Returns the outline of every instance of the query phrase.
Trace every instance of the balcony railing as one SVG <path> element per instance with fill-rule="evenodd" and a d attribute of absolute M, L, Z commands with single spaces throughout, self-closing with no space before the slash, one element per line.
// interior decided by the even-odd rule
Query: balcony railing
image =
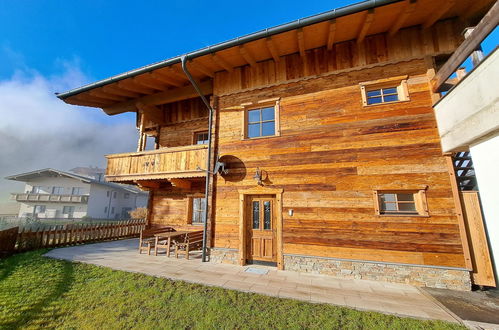
<path fill-rule="evenodd" d="M 194 146 L 177 147 L 131 153 L 117 154 L 107 155 L 108 162 L 107 166 L 106 177 L 108 181 L 122 182 L 153 179 L 163 179 L 182 178 L 203 177 L 206 171 L 200 170 L 206 167 L 207 145 L 192 145 Z"/>
<path fill-rule="evenodd" d="M 10 198 L 19 202 L 39 202 L 72 203 L 88 203 L 88 195 L 62 195 L 54 194 L 32 193 L 12 193 Z"/>

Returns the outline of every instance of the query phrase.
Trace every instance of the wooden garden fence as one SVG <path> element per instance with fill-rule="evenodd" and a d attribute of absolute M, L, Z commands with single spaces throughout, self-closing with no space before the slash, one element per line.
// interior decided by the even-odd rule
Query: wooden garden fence
<path fill-rule="evenodd" d="M 33 229 L 25 229 L 19 230 L 19 227 L 11 228 L 6 230 L 0 231 L 0 256 L 5 256 L 16 252 L 20 252 L 42 248 L 49 248 L 80 244 L 115 239 L 135 237 L 139 236 L 141 230 L 145 228 L 145 220 L 127 220 L 110 223 L 96 224 L 70 224 Z"/>

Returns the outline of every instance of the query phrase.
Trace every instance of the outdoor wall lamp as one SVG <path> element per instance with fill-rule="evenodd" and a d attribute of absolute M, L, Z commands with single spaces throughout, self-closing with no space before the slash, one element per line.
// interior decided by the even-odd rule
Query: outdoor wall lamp
<path fill-rule="evenodd" d="M 259 167 L 257 167 L 255 173 L 255 174 L 253 177 L 257 182 L 258 185 L 263 185 L 263 181 L 265 181 L 266 180 L 268 176 L 266 172 L 262 170 L 259 169 Z"/>

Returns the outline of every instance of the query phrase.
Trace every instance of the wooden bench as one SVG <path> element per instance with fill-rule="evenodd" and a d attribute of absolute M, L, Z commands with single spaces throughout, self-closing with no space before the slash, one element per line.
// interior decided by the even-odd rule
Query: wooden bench
<path fill-rule="evenodd" d="M 199 250 L 202 248 L 203 236 L 203 231 L 196 231 L 185 234 L 183 241 L 175 242 L 175 257 L 178 258 L 178 253 L 185 253 L 187 259 L 189 259 L 189 252 L 193 250 Z"/>
<path fill-rule="evenodd" d="M 139 255 L 144 250 L 148 251 L 148 255 L 150 255 L 151 250 L 155 245 L 156 238 L 153 234 L 164 232 L 170 232 L 175 231 L 175 229 L 171 227 L 153 227 L 155 228 L 146 229 L 142 230 L 140 234 L 139 243 Z"/>

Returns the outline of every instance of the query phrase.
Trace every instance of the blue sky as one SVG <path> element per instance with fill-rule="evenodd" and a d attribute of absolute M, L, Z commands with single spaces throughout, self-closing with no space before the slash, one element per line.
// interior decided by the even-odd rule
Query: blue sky
<path fill-rule="evenodd" d="M 72 61 L 78 64 L 83 72 L 91 79 L 102 79 L 112 75 L 238 36 L 352 3 L 352 0 L 330 1 L 269 1 L 257 0 L 248 2 L 228 1 L 211 2 L 205 1 L 111 1 L 26 0 L 17 1 L 0 0 L 0 62 L 7 65 L 0 65 L 0 79 L 10 76 L 20 66 L 27 66 L 47 76 L 64 72 L 63 61 Z"/>

